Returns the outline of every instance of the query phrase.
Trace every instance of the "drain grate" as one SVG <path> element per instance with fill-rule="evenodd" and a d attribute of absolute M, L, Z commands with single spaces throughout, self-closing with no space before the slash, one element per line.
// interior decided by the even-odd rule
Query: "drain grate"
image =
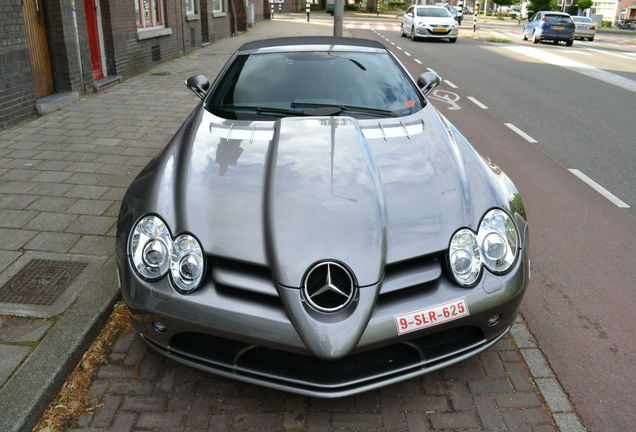
<path fill-rule="evenodd" d="M 45 305 L 52 305 L 76 277 L 87 267 L 87 263 L 81 262 L 72 262 L 49 260 L 33 259 L 0 289 L 0 302 Z"/>

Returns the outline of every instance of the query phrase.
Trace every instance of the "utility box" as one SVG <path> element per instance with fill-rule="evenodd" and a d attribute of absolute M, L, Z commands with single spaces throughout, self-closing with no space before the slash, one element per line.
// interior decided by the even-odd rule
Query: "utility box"
<path fill-rule="evenodd" d="M 597 14 L 590 14 L 590 17 L 592 21 L 596 24 L 597 31 L 602 28 L 602 25 L 603 15 Z"/>

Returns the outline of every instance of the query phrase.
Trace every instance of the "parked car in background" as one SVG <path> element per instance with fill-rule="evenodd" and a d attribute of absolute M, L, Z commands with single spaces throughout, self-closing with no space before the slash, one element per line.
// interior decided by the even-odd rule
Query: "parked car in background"
<path fill-rule="evenodd" d="M 341 397 L 416 377 L 462 361 L 493 346 L 507 334 L 514 322 L 529 279 L 527 219 L 521 197 L 509 177 L 489 159 L 479 154 L 459 131 L 425 97 L 442 81 L 434 72 L 425 72 L 416 82 L 387 47 L 374 40 L 322 37 L 290 37 L 250 42 L 240 47 L 214 81 L 197 74 L 185 83 L 201 100 L 162 152 L 148 164 L 130 186 L 122 202 L 117 227 L 117 264 L 121 291 L 141 340 L 164 355 L 189 366 L 238 380 L 315 397 Z"/>
<path fill-rule="evenodd" d="M 594 22 L 589 17 L 581 16 L 572 16 L 575 26 L 574 37 L 581 39 L 588 39 L 589 41 L 593 41 L 596 33 L 596 26 Z"/>
<path fill-rule="evenodd" d="M 458 35 L 458 24 L 446 7 L 440 6 L 423 6 L 412 6 L 408 8 L 402 19 L 401 30 L 401 37 L 410 36 L 413 41 L 419 38 L 447 39 L 452 43 L 456 42 Z"/>
<path fill-rule="evenodd" d="M 454 6 L 448 5 L 444 6 L 448 9 L 452 16 L 458 24 L 459 25 L 461 25 L 463 14 L 459 9 Z"/>
<path fill-rule="evenodd" d="M 574 22 L 569 14 L 560 12 L 548 11 L 539 11 L 528 20 L 524 27 L 523 34 L 523 40 L 531 39 L 534 44 L 545 41 L 551 41 L 557 45 L 560 41 L 564 41 L 568 47 L 573 45 L 575 26 Z"/>

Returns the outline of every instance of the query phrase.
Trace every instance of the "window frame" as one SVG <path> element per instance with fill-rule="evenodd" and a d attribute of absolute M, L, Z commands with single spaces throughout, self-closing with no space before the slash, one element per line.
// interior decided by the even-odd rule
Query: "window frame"
<path fill-rule="evenodd" d="M 164 5 L 163 0 L 132 0 L 134 1 L 136 17 L 136 26 L 138 31 L 142 31 L 148 29 L 156 29 L 165 27 Z M 147 1 L 150 11 L 150 15 L 151 19 L 149 23 L 146 22 L 143 5 L 145 1 Z"/>
<path fill-rule="evenodd" d="M 212 0 L 212 13 L 215 14 L 220 14 L 225 12 L 225 4 L 224 0 L 218 0 L 218 1 L 220 5 L 220 9 L 215 9 L 215 1 L 217 0 Z"/>

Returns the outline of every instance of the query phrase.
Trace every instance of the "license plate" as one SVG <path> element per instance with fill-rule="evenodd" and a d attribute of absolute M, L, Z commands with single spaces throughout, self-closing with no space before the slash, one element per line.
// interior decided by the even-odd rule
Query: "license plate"
<path fill-rule="evenodd" d="M 436 28 L 435 27 L 434 32 L 441 33 L 446 32 L 447 30 L 443 28 Z"/>
<path fill-rule="evenodd" d="M 400 335 L 447 322 L 469 315 L 469 312 L 465 297 L 416 311 L 394 316 L 397 328 L 398 335 Z"/>
<path fill-rule="evenodd" d="M 563 30 L 566 28 L 563 26 L 553 26 L 553 29 L 558 30 Z"/>

